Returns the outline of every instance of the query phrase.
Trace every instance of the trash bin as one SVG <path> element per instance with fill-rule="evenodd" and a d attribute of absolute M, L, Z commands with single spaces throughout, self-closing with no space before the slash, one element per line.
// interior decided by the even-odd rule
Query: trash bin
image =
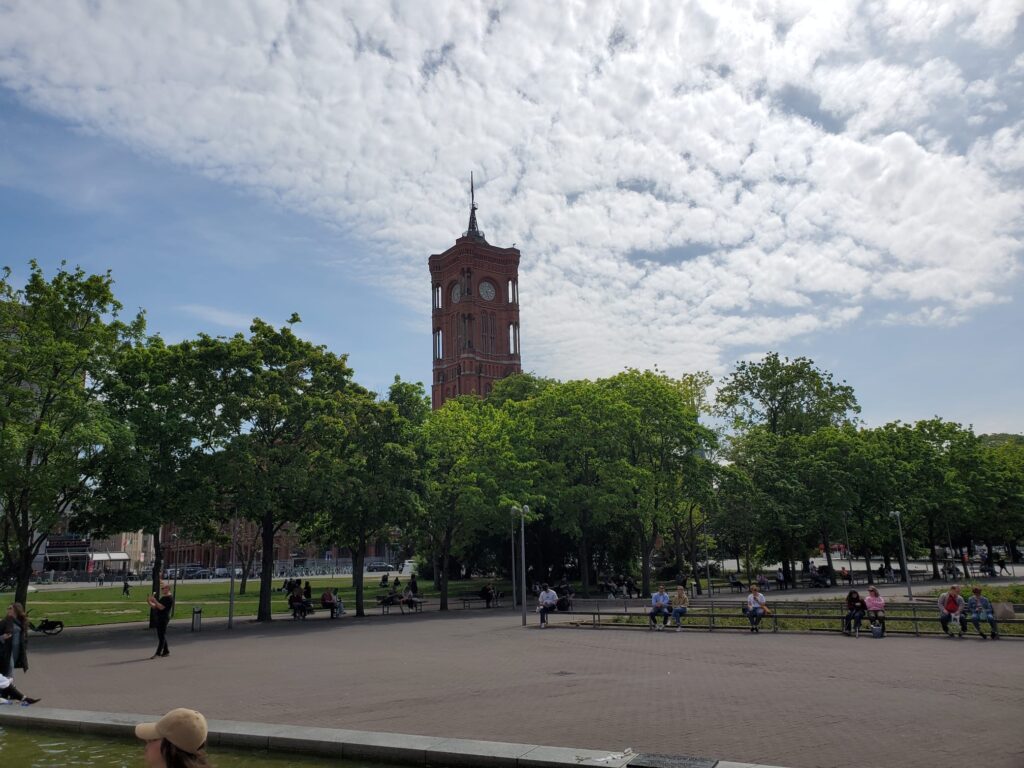
<path fill-rule="evenodd" d="M 192 617 L 191 632 L 201 632 L 202 610 L 202 606 L 194 606 L 192 612 Z"/>

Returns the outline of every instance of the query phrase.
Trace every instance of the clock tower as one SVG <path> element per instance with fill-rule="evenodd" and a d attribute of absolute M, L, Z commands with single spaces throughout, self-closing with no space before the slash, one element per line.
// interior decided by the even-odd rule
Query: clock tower
<path fill-rule="evenodd" d="M 495 380 L 521 371 L 519 339 L 518 269 L 520 254 L 516 248 L 502 248 L 489 244 L 477 226 L 475 196 L 471 174 L 471 208 L 467 231 L 442 253 L 431 255 L 428 262 L 432 285 L 433 366 L 432 391 L 432 408 L 437 409 L 449 398 L 468 394 L 487 396 Z"/>

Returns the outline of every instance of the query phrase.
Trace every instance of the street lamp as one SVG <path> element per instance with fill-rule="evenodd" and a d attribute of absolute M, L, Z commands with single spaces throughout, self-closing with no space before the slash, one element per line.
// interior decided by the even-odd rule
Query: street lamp
<path fill-rule="evenodd" d="M 516 563 L 515 531 L 514 526 L 514 519 L 510 519 L 511 535 L 512 590 L 513 608 L 517 604 Z"/>
<path fill-rule="evenodd" d="M 908 598 L 913 601 L 913 596 L 909 568 L 909 563 L 907 558 L 902 528 L 901 517 L 901 513 L 897 510 L 890 511 L 890 517 L 894 517 L 897 521 L 900 539 L 902 557 L 903 561 L 903 576 L 907 586 Z"/>
<path fill-rule="evenodd" d="M 176 605 L 176 591 L 179 567 L 178 562 L 179 558 L 178 554 L 179 550 L 178 543 L 178 534 L 175 533 L 170 536 L 174 544 L 174 561 L 175 565 L 174 572 L 174 578 L 172 594 L 171 618 L 173 618 Z"/>
<path fill-rule="evenodd" d="M 525 547 L 525 518 L 529 513 L 529 506 L 524 504 L 522 507 L 512 506 L 512 512 L 520 515 L 521 530 L 520 531 L 520 589 L 522 597 L 522 607 L 521 611 L 522 621 L 522 626 L 527 626 L 526 591 Z"/>
<path fill-rule="evenodd" d="M 852 557 L 852 552 L 850 548 L 850 542 L 848 530 L 848 518 L 849 512 L 845 510 L 843 518 L 844 524 L 844 532 L 846 543 L 850 575 L 850 584 L 852 587 L 853 581 L 853 575 L 854 569 Z"/>

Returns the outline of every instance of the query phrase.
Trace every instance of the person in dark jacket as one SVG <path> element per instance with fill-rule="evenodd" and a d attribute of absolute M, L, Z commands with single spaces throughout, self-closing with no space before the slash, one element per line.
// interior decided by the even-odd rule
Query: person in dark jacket
<path fill-rule="evenodd" d="M 18 601 L 9 605 L 0 629 L 0 673 L 12 679 L 16 668 L 28 672 L 27 651 L 28 625 L 27 615 L 22 605 Z"/>
<path fill-rule="evenodd" d="M 856 590 L 850 590 L 846 598 L 846 606 L 847 612 L 844 618 L 844 634 L 858 636 L 862 621 L 867 611 L 867 607 L 864 601 Z"/>

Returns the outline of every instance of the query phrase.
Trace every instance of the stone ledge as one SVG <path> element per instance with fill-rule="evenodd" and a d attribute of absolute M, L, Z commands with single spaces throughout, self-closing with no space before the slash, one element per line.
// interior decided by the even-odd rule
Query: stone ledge
<path fill-rule="evenodd" d="M 472 766 L 482 768 L 565 768 L 569 766 L 590 766 L 597 768 L 715 768 L 717 761 L 683 756 L 625 754 L 582 749 L 365 731 L 217 720 L 209 720 L 209 745 L 237 748 L 251 748 L 276 752 L 295 752 L 329 757 L 387 762 L 395 764 L 429 766 Z M 76 733 L 134 738 L 135 724 L 157 720 L 159 716 L 36 707 L 0 706 L 0 726 L 56 729 Z M 717 762 L 717 768 L 769 768 L 749 764 Z"/>

